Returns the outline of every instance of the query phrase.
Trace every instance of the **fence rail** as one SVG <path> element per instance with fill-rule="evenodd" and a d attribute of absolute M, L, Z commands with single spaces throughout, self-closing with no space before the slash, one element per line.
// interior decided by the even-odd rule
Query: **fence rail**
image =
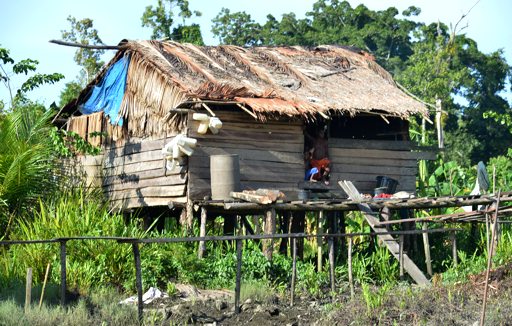
<path fill-rule="evenodd" d="M 312 234 L 298 233 L 276 234 L 248 235 L 218 236 L 163 238 L 146 238 L 112 237 L 107 236 L 99 237 L 86 236 L 66 237 L 42 240 L 24 240 L 0 241 L 1 246 L 41 244 L 46 243 L 60 243 L 61 281 L 61 305 L 65 307 L 67 286 L 66 271 L 66 245 L 68 241 L 93 241 L 102 240 L 115 241 L 119 243 L 131 244 L 133 252 L 138 302 L 138 313 L 139 321 L 142 322 L 143 315 L 142 286 L 142 274 L 139 244 L 150 244 L 217 241 L 236 241 L 236 252 L 237 260 L 235 286 L 235 313 L 240 313 L 241 268 L 242 264 L 242 249 L 244 240 L 292 239 L 292 263 L 290 295 L 290 303 L 293 307 L 296 276 L 296 264 L 297 248 L 296 239 L 317 238 L 327 239 L 329 254 L 329 269 L 331 292 L 335 293 L 335 279 L 334 270 L 335 264 L 333 239 L 348 238 L 350 245 L 352 237 L 383 235 L 381 234 L 397 235 L 401 238 L 405 235 L 432 233 L 444 233 L 449 232 L 453 235 L 463 229 L 451 228 L 440 228 L 436 229 L 378 232 L 342 233 L 324 233 Z M 401 275 L 403 275 L 403 241 L 400 241 L 400 256 L 399 260 Z M 456 262 L 456 239 L 452 235 L 452 251 L 454 262 Z M 351 271 L 351 247 L 349 244 L 349 271 Z M 349 282 L 352 283 L 352 275 L 349 275 Z M 353 284 L 349 285 L 353 288 Z"/>

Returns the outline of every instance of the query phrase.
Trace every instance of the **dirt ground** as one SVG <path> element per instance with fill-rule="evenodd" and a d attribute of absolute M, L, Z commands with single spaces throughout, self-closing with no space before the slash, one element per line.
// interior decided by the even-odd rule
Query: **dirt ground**
<path fill-rule="evenodd" d="M 192 287 L 188 290 L 181 291 L 182 295 L 176 295 L 162 301 L 157 302 L 145 309 L 157 309 L 165 315 L 163 325 L 296 325 L 479 325 L 485 281 L 485 273 L 469 277 L 468 282 L 445 286 L 439 276 L 434 277 L 432 287 L 422 288 L 409 284 L 399 284 L 382 296 L 380 303 L 368 306 L 361 289 L 356 289 L 355 295 L 351 298 L 349 293 L 337 294 L 332 298 L 327 295 L 323 300 L 303 297 L 295 299 L 295 305 L 290 308 L 289 297 L 279 297 L 273 294 L 263 301 L 248 299 L 241 303 L 241 314 L 234 314 L 232 291 L 214 291 L 198 290 Z M 486 314 L 486 325 L 512 325 L 512 263 L 493 270 L 490 275 L 489 292 Z M 374 298 L 378 298 L 377 288 L 373 288 Z"/>

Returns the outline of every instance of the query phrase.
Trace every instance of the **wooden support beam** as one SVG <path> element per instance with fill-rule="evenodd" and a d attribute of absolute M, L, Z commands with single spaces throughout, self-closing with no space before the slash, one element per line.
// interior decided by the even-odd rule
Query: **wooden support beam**
<path fill-rule="evenodd" d="M 64 240 L 60 241 L 60 253 L 61 275 L 61 298 L 60 302 L 62 307 L 64 307 L 66 303 L 66 291 L 67 287 L 66 280 L 66 242 L 67 241 Z"/>
<path fill-rule="evenodd" d="M 459 266 L 458 265 L 458 259 L 457 246 L 456 233 L 454 232 L 451 233 L 452 247 L 453 265 L 455 267 Z"/>
<path fill-rule="evenodd" d="M 431 257 L 430 250 L 429 237 L 427 232 L 423 232 L 422 234 L 424 247 L 425 258 L 425 262 L 427 270 L 428 275 L 432 276 L 433 275 Z M 422 230 L 425 231 L 429 228 L 428 227 L 426 223 L 422 223 Z"/>
<path fill-rule="evenodd" d="M 32 268 L 27 268 L 26 281 L 26 286 L 25 301 L 25 305 L 24 309 L 27 314 L 30 309 L 31 303 L 32 283 Z"/>
<path fill-rule="evenodd" d="M 265 212 L 265 218 L 264 233 L 267 234 L 275 234 L 276 228 L 276 212 L 273 208 Z M 274 240 L 272 239 L 267 239 L 263 241 L 263 252 L 265 256 L 268 260 L 272 260 L 273 252 L 273 246 Z"/>
<path fill-rule="evenodd" d="M 240 304 L 241 282 L 241 277 L 242 255 L 242 240 L 238 239 L 236 242 L 237 264 L 236 270 L 235 291 L 235 313 L 238 314 L 240 313 Z"/>
<path fill-rule="evenodd" d="M 335 265 L 334 244 L 334 240 L 331 236 L 328 239 L 328 248 L 329 254 L 328 252 L 329 257 L 330 277 L 330 281 L 332 298 L 334 300 L 336 287 L 335 286 Z"/>
<path fill-rule="evenodd" d="M 404 245 L 404 235 L 400 235 L 399 238 L 399 276 L 401 281 L 403 281 L 404 277 L 403 259 Z"/>
<path fill-rule="evenodd" d="M 297 248 L 297 238 L 293 238 L 292 241 L 292 274 L 291 279 L 290 300 L 290 306 L 292 306 L 293 308 L 294 302 L 295 289 L 296 275 L 296 268 Z"/>
<path fill-rule="evenodd" d="M 347 253 L 348 259 L 347 257 L 348 269 L 348 276 L 350 289 L 351 297 L 355 296 L 354 295 L 354 285 L 353 280 L 352 261 L 352 241 L 353 243 L 352 237 L 349 236 L 348 239 L 348 246 Z"/>
<path fill-rule="evenodd" d="M 137 301 L 137 306 L 139 323 L 142 325 L 143 323 L 143 293 L 142 280 L 141 261 L 140 257 L 139 244 L 136 242 L 132 242 L 132 249 L 134 257 L 134 264 L 136 275 L 136 279 Z"/>
<path fill-rule="evenodd" d="M 321 237 L 317 237 L 317 270 L 320 274 L 323 268 L 323 256 L 322 252 L 323 242 L 323 238 Z M 317 227 L 316 233 L 319 234 L 323 234 L 324 211 L 319 211 L 317 215 L 317 222 L 316 229 Z"/>
<path fill-rule="evenodd" d="M 207 211 L 205 207 L 201 207 L 200 222 L 200 237 L 202 237 L 206 236 L 206 229 Z M 203 240 L 199 242 L 198 253 L 198 258 L 203 258 L 206 249 L 205 242 L 204 240 Z"/>

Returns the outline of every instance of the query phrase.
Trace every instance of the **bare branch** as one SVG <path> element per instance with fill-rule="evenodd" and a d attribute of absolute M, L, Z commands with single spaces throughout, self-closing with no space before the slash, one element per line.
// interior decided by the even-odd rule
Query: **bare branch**
<path fill-rule="evenodd" d="M 59 40 L 51 40 L 48 42 L 60 45 L 68 46 L 73 47 L 77 47 L 89 49 L 94 49 L 113 50 L 118 50 L 122 48 L 122 46 L 100 45 L 88 45 L 77 43 L 67 42 Z"/>

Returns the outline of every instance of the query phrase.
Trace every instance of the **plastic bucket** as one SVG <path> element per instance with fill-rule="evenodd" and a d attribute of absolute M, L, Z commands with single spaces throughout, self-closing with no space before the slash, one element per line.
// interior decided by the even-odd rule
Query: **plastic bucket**
<path fill-rule="evenodd" d="M 230 192 L 240 190 L 240 177 L 239 156 L 235 154 L 236 155 L 210 155 L 210 162 L 211 190 L 213 200 L 231 200 Z"/>

